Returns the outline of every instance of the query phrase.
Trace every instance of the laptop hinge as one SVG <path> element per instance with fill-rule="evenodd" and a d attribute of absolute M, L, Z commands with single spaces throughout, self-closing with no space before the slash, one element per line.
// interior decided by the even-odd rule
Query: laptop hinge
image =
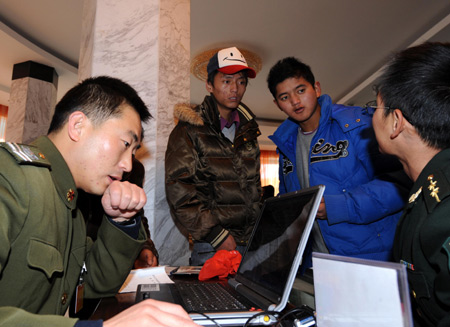
<path fill-rule="evenodd" d="M 243 284 L 237 281 L 233 278 L 228 281 L 228 284 L 240 294 L 242 295 L 262 309 L 267 310 L 273 303 L 269 301 L 265 298 L 247 287 Z"/>

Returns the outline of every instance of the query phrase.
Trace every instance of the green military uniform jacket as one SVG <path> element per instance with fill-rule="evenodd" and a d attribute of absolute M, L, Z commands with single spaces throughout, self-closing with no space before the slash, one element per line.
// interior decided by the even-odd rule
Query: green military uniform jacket
<path fill-rule="evenodd" d="M 85 298 L 97 298 L 115 294 L 125 279 L 146 238 L 144 228 L 140 231 L 138 240 L 133 239 L 105 218 L 99 230 L 98 237 L 95 243 L 86 238 L 86 230 L 83 218 L 76 206 L 77 192 L 74 180 L 65 161 L 57 149 L 47 137 L 41 137 L 34 142 L 33 146 L 21 146 L 9 143 L 0 143 L 0 321 L 0 325 L 17 326 L 73 326 L 77 320 L 60 316 L 66 312 L 78 281 L 82 266 L 86 261 L 87 271 L 85 278 Z"/>
<path fill-rule="evenodd" d="M 393 248 L 394 260 L 407 265 L 408 279 L 411 292 L 411 300 L 415 322 L 415 326 L 450 326 L 450 191 L 450 149 L 446 149 L 437 154 L 427 165 L 423 170 L 413 186 L 407 206 L 398 224 Z"/>

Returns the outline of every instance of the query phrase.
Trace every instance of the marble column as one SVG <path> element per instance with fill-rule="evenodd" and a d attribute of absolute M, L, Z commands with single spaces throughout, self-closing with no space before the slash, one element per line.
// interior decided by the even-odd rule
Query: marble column
<path fill-rule="evenodd" d="M 164 156 L 169 135 L 174 126 L 173 108 L 176 103 L 189 102 L 190 92 L 189 72 L 190 50 L 190 0 L 130 0 L 126 1 L 106 0 L 85 0 L 84 5 L 82 39 L 79 68 L 79 76 L 80 80 L 90 76 L 107 75 L 120 78 L 134 87 L 150 109 L 153 119 L 144 126 L 145 134 L 143 147 L 137 152 L 137 158 L 142 161 L 146 169 L 146 176 L 144 186 L 148 199 L 145 209 L 145 214 L 148 219 L 152 238 L 160 254 L 160 264 L 177 265 L 186 265 L 190 255 L 186 238 L 175 225 L 170 215 L 165 197 L 164 176 Z"/>
<path fill-rule="evenodd" d="M 28 143 L 42 135 L 46 135 L 51 121 L 56 103 L 57 87 L 58 77 L 54 68 L 31 61 L 28 61 L 14 65 L 11 87 L 8 116 L 5 139 L 6 141 L 20 143 Z"/>

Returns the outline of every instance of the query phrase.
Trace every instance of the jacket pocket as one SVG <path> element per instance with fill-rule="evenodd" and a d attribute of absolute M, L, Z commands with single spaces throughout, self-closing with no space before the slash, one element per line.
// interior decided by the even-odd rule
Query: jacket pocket
<path fill-rule="evenodd" d="M 30 267 L 38 269 L 44 272 L 49 280 L 55 272 L 63 272 L 63 260 L 61 255 L 57 248 L 52 245 L 40 240 L 36 239 L 31 239 L 28 251 L 27 258 L 27 262 Z"/>
<path fill-rule="evenodd" d="M 429 321 L 429 326 L 437 326 L 437 322 L 446 314 L 443 307 L 437 302 L 436 298 L 433 294 L 434 292 L 432 284 L 427 283 L 425 274 L 421 273 L 417 273 L 408 271 L 408 281 L 410 285 L 411 289 L 411 293 L 412 299 L 416 304 L 416 309 L 420 316 L 425 319 Z"/>
<path fill-rule="evenodd" d="M 409 283 L 411 286 L 411 290 L 413 297 L 417 299 L 418 301 L 421 299 L 430 299 L 431 295 L 431 293 L 426 281 L 425 277 L 422 273 L 412 272 L 408 271 L 408 279 Z"/>

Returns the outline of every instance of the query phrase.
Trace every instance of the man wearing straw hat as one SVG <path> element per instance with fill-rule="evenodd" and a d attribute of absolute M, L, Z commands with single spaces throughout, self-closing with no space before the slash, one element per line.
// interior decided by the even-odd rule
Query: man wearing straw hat
<path fill-rule="evenodd" d="M 190 265 L 201 265 L 219 250 L 237 250 L 242 253 L 249 238 L 251 231 L 259 212 L 259 203 L 261 191 L 260 178 L 259 146 L 257 140 L 260 132 L 253 113 L 241 101 L 246 90 L 248 79 L 256 76 L 255 70 L 248 66 L 244 57 L 236 47 L 219 50 L 210 58 L 207 68 L 208 75 L 206 88 L 210 95 L 206 96 L 202 104 L 197 106 L 177 105 L 174 114 L 179 122 L 170 135 L 165 160 L 165 172 L 166 194 L 173 218 L 184 226 L 193 238 L 194 242 Z"/>

